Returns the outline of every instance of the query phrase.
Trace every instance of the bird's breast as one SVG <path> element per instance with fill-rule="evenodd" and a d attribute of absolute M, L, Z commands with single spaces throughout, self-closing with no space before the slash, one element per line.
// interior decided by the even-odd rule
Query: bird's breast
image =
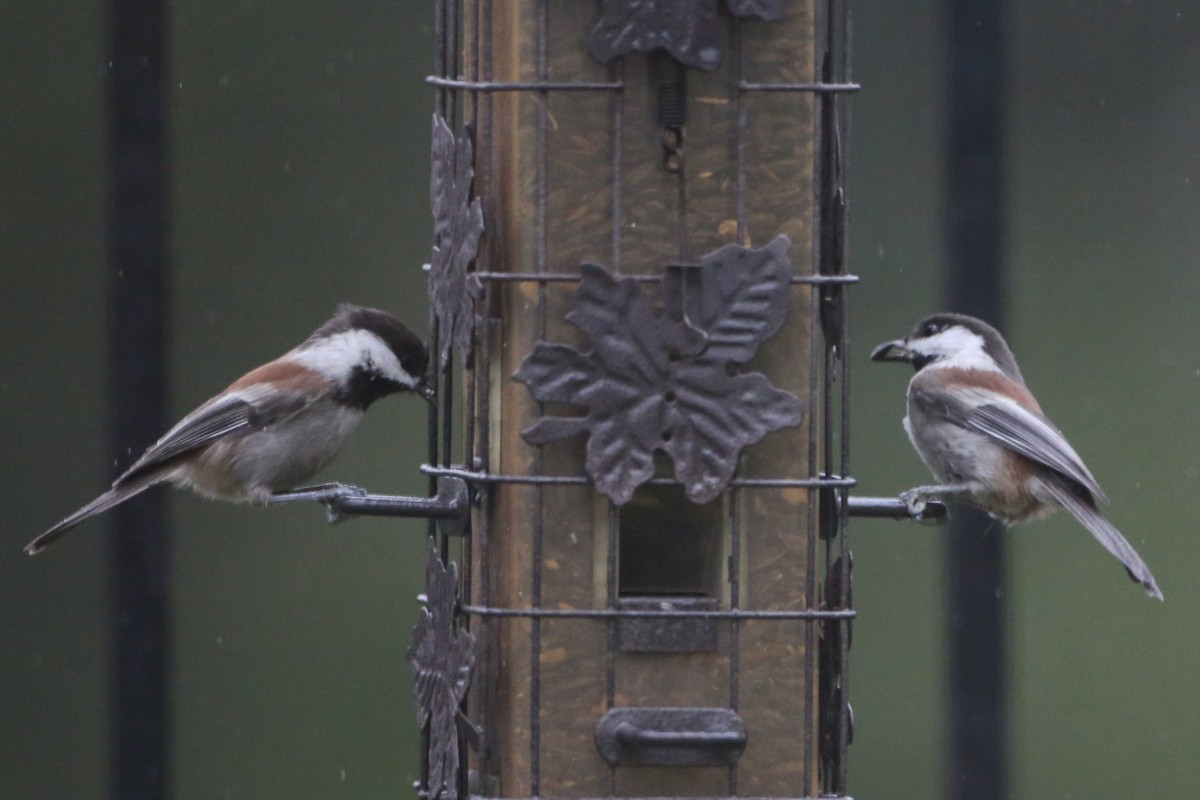
<path fill-rule="evenodd" d="M 985 481 L 1002 467 L 1007 451 L 980 433 L 968 430 L 939 416 L 927 413 L 921 406 L 910 403 L 904 421 L 904 427 L 914 448 L 939 481 L 950 483 Z"/>

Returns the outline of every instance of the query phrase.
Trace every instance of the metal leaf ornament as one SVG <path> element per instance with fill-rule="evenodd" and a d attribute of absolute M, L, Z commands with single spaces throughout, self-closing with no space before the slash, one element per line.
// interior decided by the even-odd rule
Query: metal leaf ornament
<path fill-rule="evenodd" d="M 530 444 L 544 444 L 587 433 L 586 468 L 598 489 L 619 505 L 630 501 L 636 488 L 654 476 L 654 451 L 661 450 L 673 459 L 676 476 L 693 502 L 704 503 L 716 498 L 732 478 L 741 449 L 762 439 L 769 432 L 801 423 L 802 405 L 793 394 L 776 388 L 760 373 L 740 373 L 733 367 L 751 360 L 760 344 L 776 332 L 786 317 L 791 266 L 786 254 L 790 241 L 781 235 L 761 250 L 728 245 L 703 258 L 698 266 L 670 268 L 661 284 L 661 306 L 655 307 L 634 278 L 615 278 L 598 265 L 584 264 L 574 307 L 565 318 L 585 333 L 593 348 L 583 352 L 562 344 L 539 342 L 514 375 L 539 402 L 570 403 L 588 409 L 585 417 L 544 416 L 522 434 Z"/>
<path fill-rule="evenodd" d="M 443 118 L 435 113 L 433 117 L 432 141 L 431 205 L 434 219 L 434 241 L 428 285 L 429 300 L 439 324 L 439 362 L 444 366 L 452 346 L 465 354 L 471 343 L 474 308 L 473 301 L 481 293 L 481 284 L 477 276 L 468 272 L 468 266 L 476 255 L 480 238 L 485 229 L 480 198 L 470 199 L 473 176 L 473 150 L 470 138 L 466 134 L 456 137 Z"/>
<path fill-rule="evenodd" d="M 631 52 L 647 53 L 657 49 L 665 50 L 681 63 L 689 67 L 711 71 L 720 64 L 720 33 L 717 0 L 604 0 L 601 17 L 589 35 L 589 50 L 594 58 L 604 63 Z M 731 15 L 739 17 L 756 16 L 766 20 L 775 20 L 781 16 L 785 0 L 725 0 Z"/>
<path fill-rule="evenodd" d="M 457 720 L 460 705 L 467 692 L 475 657 L 475 636 L 454 625 L 457 600 L 458 576 L 456 564 L 443 565 L 434 540 L 430 538 L 426 572 L 425 607 L 421 609 L 413 634 L 413 642 L 408 654 L 414 673 L 418 718 L 422 726 L 429 725 L 427 760 L 427 797 L 458 800 L 459 742 Z"/>

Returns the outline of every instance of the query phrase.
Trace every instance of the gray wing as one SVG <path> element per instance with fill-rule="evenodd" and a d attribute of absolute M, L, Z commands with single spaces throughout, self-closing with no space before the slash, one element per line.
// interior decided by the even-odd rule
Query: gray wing
<path fill-rule="evenodd" d="M 943 396 L 920 391 L 917 398 L 928 412 L 939 413 L 962 427 L 982 433 L 1015 452 L 1052 469 L 1082 485 L 1098 499 L 1107 501 L 1107 497 L 1081 459 L 1058 429 L 1043 415 L 1029 410 L 1000 394 L 981 390 L 979 394 L 984 396 L 983 401 L 975 405 L 947 399 Z"/>
<path fill-rule="evenodd" d="M 1025 409 L 1014 402 L 993 403 L 983 404 L 973 409 L 966 426 L 992 437 L 1024 456 L 1050 467 L 1085 486 L 1097 498 L 1107 501 L 1106 496 L 1082 460 L 1060 432 L 1043 416 Z"/>
<path fill-rule="evenodd" d="M 182 420 L 153 445 L 124 473 L 113 484 L 115 489 L 168 464 L 179 457 L 222 438 L 244 435 L 275 423 L 297 412 L 309 404 L 313 398 L 281 396 L 278 392 L 262 387 L 252 387 L 245 390 L 215 398 L 202 405 Z"/>

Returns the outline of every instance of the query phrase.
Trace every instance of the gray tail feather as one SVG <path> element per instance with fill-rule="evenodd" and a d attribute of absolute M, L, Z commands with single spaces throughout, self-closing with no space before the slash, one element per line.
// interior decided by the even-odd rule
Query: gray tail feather
<path fill-rule="evenodd" d="M 54 525 L 29 543 L 24 549 L 27 554 L 35 555 L 79 524 L 91 517 L 101 513 L 139 494 L 162 480 L 158 475 L 148 480 L 137 481 L 131 484 L 112 488 L 72 514 Z"/>
<path fill-rule="evenodd" d="M 1081 496 L 1080 490 L 1056 481 L 1044 481 L 1047 488 L 1059 503 L 1090 531 L 1099 543 L 1122 563 L 1133 580 L 1144 586 L 1148 595 L 1161 601 L 1164 597 L 1148 567 L 1133 547 L 1124 537 L 1100 512 L 1090 497 Z"/>

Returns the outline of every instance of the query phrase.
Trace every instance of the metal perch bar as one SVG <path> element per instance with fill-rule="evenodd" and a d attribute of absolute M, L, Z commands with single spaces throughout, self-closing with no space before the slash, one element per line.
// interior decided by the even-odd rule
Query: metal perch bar
<path fill-rule="evenodd" d="M 486 93 L 492 92 L 600 91 L 622 91 L 626 88 L 624 82 L 572 81 L 480 81 L 431 75 L 425 78 L 426 84 L 442 89 L 453 89 Z M 856 83 L 797 82 L 763 82 L 739 81 L 738 89 L 743 92 L 778 92 L 823 94 L 852 93 L 861 90 L 861 85 Z"/>
<path fill-rule="evenodd" d="M 584 619 L 702 619 L 725 620 L 798 620 L 853 619 L 858 615 L 853 609 L 821 609 L 765 610 L 738 609 L 734 610 L 704 609 L 602 609 L 579 608 L 575 609 L 549 608 L 499 608 L 464 603 L 459 609 L 464 614 L 485 617 L 506 617 Z"/>
<path fill-rule="evenodd" d="M 899 497 L 867 497 L 851 496 L 848 501 L 849 516 L 867 518 L 912 519 L 921 522 L 942 522 L 949 516 L 944 502 L 929 500 L 920 514 L 914 515 Z M 426 464 L 421 467 L 423 473 L 439 476 L 439 498 L 443 492 L 440 481 L 453 480 L 463 485 L 465 504 L 465 485 L 467 481 L 482 483 L 511 483 L 535 485 L 586 485 L 590 480 L 585 476 L 546 476 L 500 475 L 468 470 L 458 466 L 440 467 Z M 729 485 L 741 488 L 849 488 L 856 485 L 854 478 L 832 477 L 801 479 L 734 479 Z M 350 511 L 354 505 L 382 498 L 373 494 L 360 497 L 348 496 L 337 500 L 339 511 L 345 503 L 345 510 Z M 406 514 L 384 510 L 373 512 L 354 512 L 399 516 L 438 516 L 440 514 L 415 512 Z M 669 479 L 655 479 L 650 481 L 650 485 L 677 485 L 676 481 Z M 409 498 L 387 498 L 394 500 L 406 500 L 413 503 L 430 503 L 434 501 Z M 455 516 L 450 512 L 440 517 Z"/>
<path fill-rule="evenodd" d="M 801 92 L 824 93 L 849 93 L 856 92 L 861 89 L 861 85 L 856 83 L 833 83 L 813 82 L 791 83 L 771 83 L 740 81 L 738 85 L 739 90 L 746 92 Z"/>
<path fill-rule="evenodd" d="M 440 528 L 444 535 L 460 536 L 464 534 L 469 510 L 469 494 L 466 482 L 459 478 L 439 475 L 437 483 L 438 491 L 434 498 L 422 498 L 403 496 L 347 493 L 337 495 L 321 501 L 334 517 L 345 515 L 430 518 L 442 521 Z"/>
<path fill-rule="evenodd" d="M 949 517 L 945 504 L 939 501 L 927 501 L 922 512 L 915 515 L 911 513 L 907 504 L 899 498 L 881 497 L 857 497 L 851 496 L 848 501 L 849 516 L 867 518 L 910 519 L 923 523 L 944 521 Z"/>
<path fill-rule="evenodd" d="M 582 486 L 591 484 L 590 476 L 583 475 L 518 475 L 490 473 L 468 470 L 459 466 L 441 467 L 425 464 L 420 469 L 427 474 L 460 478 L 472 483 L 487 484 L 514 484 L 531 485 Z M 751 478 L 731 480 L 728 485 L 735 488 L 803 488 L 810 489 L 833 488 L 848 488 L 856 485 L 855 479 L 836 477 L 756 479 Z M 679 486 L 679 481 L 668 478 L 654 478 L 645 483 L 649 486 Z"/>
<path fill-rule="evenodd" d="M 535 282 L 544 283 L 559 282 L 580 283 L 579 274 L 516 272 L 498 272 L 482 271 L 473 273 L 479 280 L 506 282 Z M 813 274 L 811 275 L 794 275 L 789 278 L 789 283 L 797 285 L 834 284 L 857 284 L 860 280 L 859 276 L 846 274 L 830 275 Z M 663 279 L 661 275 L 628 275 L 621 277 L 641 283 L 661 283 Z"/>

